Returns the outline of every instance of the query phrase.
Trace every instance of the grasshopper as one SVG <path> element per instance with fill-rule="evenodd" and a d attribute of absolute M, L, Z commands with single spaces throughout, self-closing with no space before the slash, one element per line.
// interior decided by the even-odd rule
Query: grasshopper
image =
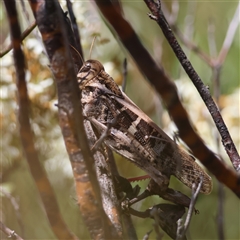
<path fill-rule="evenodd" d="M 194 158 L 187 152 L 179 146 L 138 107 L 130 99 L 118 86 L 110 75 L 106 73 L 102 64 L 96 60 L 87 60 L 82 66 L 77 75 L 78 83 L 81 90 L 81 101 L 83 109 L 83 114 L 91 123 L 98 132 L 102 134 L 108 129 L 109 123 L 116 122 L 110 127 L 108 136 L 105 138 L 104 143 L 113 150 L 126 158 L 143 170 L 160 186 L 163 191 L 167 189 L 171 175 L 175 176 L 179 180 L 188 187 L 192 188 L 193 184 L 198 184 L 202 178 L 202 186 L 200 192 L 208 195 L 212 189 L 212 181 L 210 176 L 196 163 Z"/>

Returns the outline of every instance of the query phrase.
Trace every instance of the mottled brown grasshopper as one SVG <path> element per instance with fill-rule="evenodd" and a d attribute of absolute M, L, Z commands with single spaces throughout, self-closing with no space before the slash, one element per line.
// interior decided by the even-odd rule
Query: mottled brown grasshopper
<path fill-rule="evenodd" d="M 102 64 L 96 60 L 87 60 L 79 71 L 77 77 L 82 96 L 81 100 L 83 108 L 83 114 L 91 123 L 97 131 L 101 134 L 106 131 L 110 123 L 115 122 L 109 130 L 109 135 L 105 138 L 104 143 L 113 150 L 122 155 L 149 174 L 150 177 L 161 187 L 163 191 L 167 189 L 171 174 L 176 177 L 187 186 L 191 188 L 194 183 L 198 185 L 201 177 L 203 180 L 201 189 L 201 193 L 208 194 L 212 191 L 212 183 L 211 178 L 195 161 L 193 157 L 180 147 L 125 95 L 111 77 L 106 73 Z"/>

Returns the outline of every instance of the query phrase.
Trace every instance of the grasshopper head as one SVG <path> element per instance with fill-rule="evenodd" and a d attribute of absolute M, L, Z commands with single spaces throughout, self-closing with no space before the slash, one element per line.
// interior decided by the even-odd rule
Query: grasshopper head
<path fill-rule="evenodd" d="M 85 62 L 82 67 L 79 71 L 77 75 L 78 82 L 80 86 L 81 86 L 85 85 L 88 81 L 96 77 L 103 69 L 104 72 L 104 68 L 103 66 L 100 62 L 96 60 L 92 60 L 90 59 Z"/>

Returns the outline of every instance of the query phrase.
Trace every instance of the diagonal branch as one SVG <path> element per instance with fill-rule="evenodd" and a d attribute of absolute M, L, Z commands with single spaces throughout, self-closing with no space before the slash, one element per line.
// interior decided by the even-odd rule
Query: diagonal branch
<path fill-rule="evenodd" d="M 27 87 L 25 77 L 25 60 L 23 52 L 21 48 L 21 33 L 19 23 L 17 17 L 17 12 L 15 2 L 14 0 L 4 0 L 10 24 L 10 30 L 11 38 L 13 45 L 13 54 L 16 71 L 19 110 L 18 113 L 18 118 L 20 130 L 20 136 L 26 157 L 32 176 L 37 186 L 41 198 L 46 211 L 47 216 L 52 229 L 52 230 L 58 238 L 65 239 L 78 239 L 74 234 L 73 235 L 67 227 L 61 215 L 55 195 L 53 190 L 38 157 L 38 153 L 34 145 L 34 136 L 31 128 L 29 116 L 29 112 L 30 104 L 28 96 Z"/>
<path fill-rule="evenodd" d="M 180 219 L 178 220 L 177 237 L 176 239 L 179 240 L 179 239 L 183 239 L 186 234 L 186 233 L 188 229 L 193 212 L 195 209 L 194 207 L 203 182 L 203 180 L 202 176 L 198 185 L 196 189 L 196 185 L 195 182 L 192 189 L 192 193 L 191 202 L 188 211 L 185 221 L 186 222 L 182 225 L 181 226 L 182 219 Z"/>
<path fill-rule="evenodd" d="M 43 41 L 49 57 L 51 68 L 55 78 L 58 92 L 58 97 L 59 117 L 60 125 L 73 170 L 79 206 L 85 223 L 89 230 L 92 239 L 107 239 L 116 238 L 116 234 L 112 229 L 109 221 L 103 210 L 99 186 L 94 167 L 94 160 L 88 144 L 88 140 L 84 129 L 82 112 L 82 108 L 80 102 L 80 90 L 77 85 L 76 70 L 81 64 L 71 57 L 70 52 L 70 44 L 75 47 L 75 40 L 71 28 L 68 24 L 69 22 L 60 7 L 57 1 L 30 0 L 31 4 L 32 10 L 37 21 L 37 24 L 42 35 Z M 73 62 L 79 66 L 74 67 Z"/>
<path fill-rule="evenodd" d="M 231 46 L 235 35 L 237 30 L 240 23 L 240 17 L 239 19 L 240 9 L 240 2 L 237 7 L 234 15 L 231 21 L 224 41 L 220 52 L 216 61 L 219 64 L 217 65 L 222 65 L 225 60 L 226 57 Z"/>
<path fill-rule="evenodd" d="M 6 234 L 8 239 L 22 240 L 24 239 L 20 237 L 15 231 L 10 229 L 4 224 L 0 221 L 0 230 L 4 233 Z M 1 235 L 2 237 L 2 234 Z"/>
<path fill-rule="evenodd" d="M 153 14 L 148 16 L 156 21 L 162 30 L 165 36 L 182 66 L 197 89 L 204 102 L 210 113 L 221 136 L 223 145 L 236 171 L 240 171 L 240 158 L 238 153 L 226 126 L 217 106 L 213 100 L 210 93 L 208 87 L 206 87 L 186 56 L 174 35 L 161 9 L 161 4 L 160 0 L 156 3 L 151 0 L 145 0 L 145 2 Z"/>
<path fill-rule="evenodd" d="M 22 42 L 30 33 L 31 33 L 36 26 L 36 21 L 34 21 L 22 34 L 20 38 Z M 1 58 L 5 55 L 10 51 L 11 51 L 13 47 L 12 43 L 10 43 L 10 44 L 4 51 L 0 53 L 0 58 Z"/>
<path fill-rule="evenodd" d="M 23 224 L 21 215 L 19 210 L 19 205 L 17 201 L 11 194 L 6 191 L 5 191 L 3 187 L 0 187 L 0 192 L 9 199 L 10 202 L 14 209 L 18 224 L 19 224 L 21 230 L 21 234 L 24 238 L 24 224 Z"/>

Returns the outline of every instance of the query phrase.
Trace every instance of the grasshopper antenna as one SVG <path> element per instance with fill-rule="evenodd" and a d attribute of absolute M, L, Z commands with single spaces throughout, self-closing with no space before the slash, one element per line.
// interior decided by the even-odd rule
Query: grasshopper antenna
<path fill-rule="evenodd" d="M 95 42 L 97 36 L 94 36 L 92 43 L 90 48 L 89 59 L 91 59 L 92 49 Z"/>
<path fill-rule="evenodd" d="M 70 44 L 71 49 L 76 53 L 80 60 L 81 60 L 82 64 L 84 64 L 84 59 L 83 58 L 76 48 L 75 48 Z"/>

